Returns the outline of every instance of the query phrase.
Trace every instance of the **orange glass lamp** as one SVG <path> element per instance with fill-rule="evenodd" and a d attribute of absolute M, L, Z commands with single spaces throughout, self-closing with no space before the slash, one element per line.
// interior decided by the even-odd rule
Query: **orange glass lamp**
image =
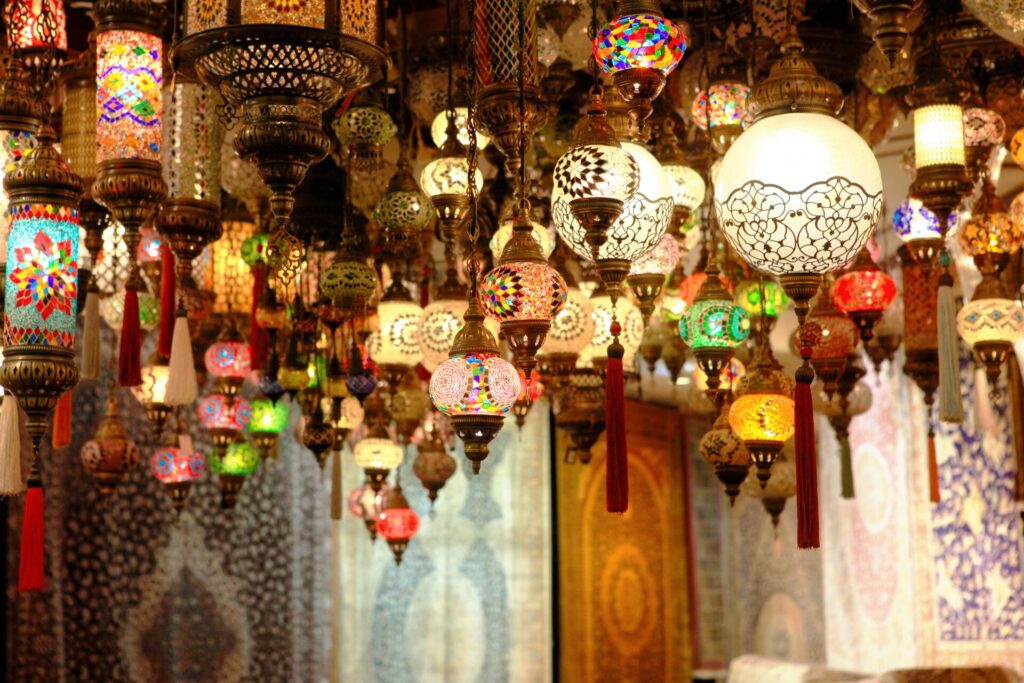
<path fill-rule="evenodd" d="M 763 488 L 771 476 L 771 468 L 786 442 L 795 434 L 795 405 L 792 395 L 793 387 L 791 382 L 777 366 L 766 343 L 758 347 L 752 370 L 743 380 L 728 414 L 729 425 L 745 446 L 756 469 L 756 474 Z"/>
<path fill-rule="evenodd" d="M 822 380 L 826 394 L 831 397 L 837 388 L 839 379 L 846 365 L 846 359 L 855 349 L 858 341 L 857 326 L 835 305 L 830 289 L 832 282 L 830 277 L 825 280 L 802 331 L 797 331 L 797 346 L 810 346 L 811 352 L 810 361 L 818 377 Z"/>
<path fill-rule="evenodd" d="M 138 446 L 129 436 L 118 415 L 116 393 L 112 388 L 108 398 L 106 415 L 91 439 L 85 442 L 80 453 L 82 463 L 91 473 L 96 482 L 103 497 L 109 497 L 123 477 L 137 464 L 140 454 Z"/>
<path fill-rule="evenodd" d="M 411 509 L 403 494 L 400 482 L 383 498 L 381 507 L 376 524 L 377 533 L 386 540 L 395 558 L 396 565 L 401 563 L 403 555 L 407 548 L 409 543 L 419 530 L 420 522 L 419 517 L 415 511 Z"/>

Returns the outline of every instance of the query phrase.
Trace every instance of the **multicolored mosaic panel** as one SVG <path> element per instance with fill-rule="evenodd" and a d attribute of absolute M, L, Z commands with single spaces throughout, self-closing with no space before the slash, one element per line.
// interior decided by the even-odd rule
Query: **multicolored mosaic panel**
<path fill-rule="evenodd" d="M 746 103 L 750 90 L 746 85 L 739 83 L 721 83 L 710 85 L 710 100 L 706 91 L 701 91 L 692 103 L 691 112 L 695 124 L 702 130 L 706 130 L 709 124 L 712 128 L 720 126 L 735 125 L 747 126 L 750 122 L 746 107 Z"/>
<path fill-rule="evenodd" d="M 37 139 L 27 132 L 17 131 L 0 131 L 0 181 L 6 175 L 12 173 L 17 163 L 28 156 L 37 145 Z M 0 188 L 0 214 L 3 218 L 3 225 L 0 225 L 0 230 L 6 231 L 8 215 L 8 204 L 7 193 Z"/>
<path fill-rule="evenodd" d="M 190 0 L 187 4 L 186 25 L 185 33 L 189 34 L 209 29 L 222 27 L 227 23 L 228 5 L 227 0 Z"/>
<path fill-rule="evenodd" d="M 431 378 L 429 391 L 435 406 L 442 412 L 449 415 L 472 413 L 505 414 L 517 399 L 521 389 L 520 377 L 512 365 L 493 353 L 469 353 L 451 357 L 437 368 Z"/>
<path fill-rule="evenodd" d="M 253 473 L 258 468 L 260 461 L 260 455 L 258 449 L 246 441 L 233 443 L 228 447 L 224 456 L 213 454 L 210 459 L 210 466 L 214 473 L 247 476 Z"/>
<path fill-rule="evenodd" d="M 97 89 L 96 93 L 97 131 L 96 161 L 101 162 L 114 159 L 144 159 L 160 161 L 162 140 L 161 125 L 162 43 L 160 37 L 139 31 L 115 30 L 99 33 L 97 40 Z"/>
<path fill-rule="evenodd" d="M 594 41 L 593 52 L 598 64 L 609 74 L 635 68 L 656 68 L 667 74 L 675 68 L 683 57 L 687 44 L 686 35 L 682 28 L 663 17 L 642 14 L 621 16 L 603 27 Z"/>
<path fill-rule="evenodd" d="M 563 308 L 567 294 L 567 287 L 561 275 L 546 263 L 514 262 L 500 265 L 487 273 L 481 286 L 480 302 L 488 316 L 499 321 L 526 320 L 550 320 Z"/>
<path fill-rule="evenodd" d="M 196 83 L 177 83 L 172 91 L 169 109 L 167 143 L 165 151 L 164 170 L 169 189 L 168 196 L 174 198 L 183 198 L 220 203 L 221 183 L 220 179 L 221 167 L 220 155 L 223 132 L 216 111 L 218 100 L 215 93 Z"/>
<path fill-rule="evenodd" d="M 30 344 L 73 348 L 76 330 L 79 223 L 78 210 L 54 205 L 29 204 L 10 206 L 11 227 L 8 239 L 4 326 L 4 345 Z"/>
<path fill-rule="evenodd" d="M 231 404 L 224 395 L 214 394 L 202 398 L 197 408 L 198 415 L 203 424 L 210 429 L 230 429 L 241 430 L 250 422 L 252 415 L 251 405 L 248 400 L 239 397 Z"/>
<path fill-rule="evenodd" d="M 62 2 L 58 0 L 9 0 L 5 3 L 4 16 L 10 43 L 21 49 L 45 47 L 53 45 L 59 50 L 67 50 L 66 14 Z M 49 21 L 44 20 L 44 8 L 49 15 Z"/>

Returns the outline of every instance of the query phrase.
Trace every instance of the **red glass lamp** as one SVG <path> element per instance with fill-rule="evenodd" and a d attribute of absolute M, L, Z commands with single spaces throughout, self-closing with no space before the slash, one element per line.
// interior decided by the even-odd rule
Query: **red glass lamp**
<path fill-rule="evenodd" d="M 376 523 L 377 533 L 386 540 L 394 555 L 396 564 L 400 564 L 409 542 L 419 530 L 419 517 L 415 511 L 410 508 L 399 483 L 383 499 L 383 504 Z"/>
<path fill-rule="evenodd" d="M 838 277 L 832 291 L 833 303 L 856 324 L 860 331 L 860 337 L 865 343 L 872 338 L 874 326 L 881 320 L 884 311 L 895 299 L 898 293 L 895 280 L 877 267 L 865 246 L 847 271 Z"/>

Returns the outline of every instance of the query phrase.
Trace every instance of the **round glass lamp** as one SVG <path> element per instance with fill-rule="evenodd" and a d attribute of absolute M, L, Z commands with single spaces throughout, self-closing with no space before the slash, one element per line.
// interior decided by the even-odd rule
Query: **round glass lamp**
<path fill-rule="evenodd" d="M 267 398 L 255 398 L 252 402 L 252 417 L 246 427 L 253 440 L 254 445 L 259 449 L 262 456 L 277 459 L 278 453 L 277 447 L 280 433 L 286 428 L 290 417 L 290 410 L 288 404 L 283 401 L 274 402 Z"/>
<path fill-rule="evenodd" d="M 140 456 L 139 448 L 129 435 L 119 418 L 115 391 L 111 391 L 108 400 L 106 414 L 92 438 L 85 442 L 81 449 L 80 456 L 83 464 L 92 474 L 104 498 L 109 497 L 123 477 L 136 465 Z"/>
<path fill-rule="evenodd" d="M 866 342 L 872 338 L 874 326 L 880 321 L 885 310 L 895 299 L 898 292 L 895 282 L 891 276 L 879 269 L 865 247 L 848 271 L 838 277 L 832 289 L 833 303 L 859 327 L 861 340 Z"/>
<path fill-rule="evenodd" d="M 734 505 L 736 497 L 740 491 L 740 487 L 747 476 L 750 464 L 750 456 L 743 442 L 730 426 L 728 416 L 728 406 L 724 406 L 711 429 L 704 434 L 699 443 L 699 450 L 702 457 L 713 469 L 717 478 L 721 481 L 730 500 L 730 505 Z"/>
<path fill-rule="evenodd" d="M 661 294 L 666 280 L 679 262 L 681 254 L 676 238 L 669 234 L 664 234 L 654 248 L 632 263 L 626 279 L 638 303 L 646 325 L 655 308 L 655 302 Z"/>
<path fill-rule="evenodd" d="M 602 290 L 597 290 L 589 300 L 592 308 L 593 334 L 580 352 L 576 364 L 576 368 L 589 368 L 601 363 L 606 358 L 608 345 L 613 341 L 610 329 L 613 318 L 613 304 L 610 296 Z M 627 373 L 635 366 L 635 357 L 643 337 L 644 326 L 641 311 L 627 298 L 623 297 L 617 301 L 617 318 L 621 326 L 619 342 L 624 348 L 623 367 Z"/>
<path fill-rule="evenodd" d="M 514 221 L 511 217 L 502 221 L 498 229 L 491 238 L 489 245 L 493 257 L 496 262 L 500 260 L 505 247 L 512 237 Z M 531 236 L 536 240 L 544 258 L 549 258 L 554 250 L 555 246 L 555 235 L 553 229 L 545 227 L 539 223 L 533 222 Z"/>
<path fill-rule="evenodd" d="M 767 346 L 760 346 L 756 352 L 757 356 L 752 370 L 742 381 L 736 397 L 729 411 L 729 424 L 746 447 L 757 472 L 757 476 L 763 488 L 771 476 L 771 468 L 786 441 L 795 433 L 795 405 L 792 395 L 792 384 L 775 365 Z"/>
<path fill-rule="evenodd" d="M 538 354 L 538 363 L 542 377 L 554 394 L 559 394 L 568 384 L 579 355 L 592 339 L 595 331 L 595 320 L 593 314 L 593 306 L 590 300 L 578 287 L 569 285 L 565 304 L 552 321 L 551 327 Z"/>
<path fill-rule="evenodd" d="M 406 232 L 417 233 L 428 226 L 434 216 L 434 209 L 429 199 L 419 188 L 408 169 L 406 160 L 402 158 L 395 174 L 390 180 L 386 191 L 374 209 L 373 218 L 385 229 L 394 232 Z"/>
<path fill-rule="evenodd" d="M 826 282 L 819 294 L 804 326 L 802 340 L 800 331 L 796 332 L 797 346 L 799 350 L 801 343 L 809 344 L 811 351 L 810 360 L 817 376 L 821 378 L 826 394 L 830 396 L 836 391 L 839 379 L 845 369 L 848 357 L 856 348 L 858 339 L 857 326 L 835 305 L 829 289 L 830 282 Z"/>
<path fill-rule="evenodd" d="M 382 502 L 376 525 L 378 534 L 386 540 L 394 556 L 396 564 L 400 564 L 409 542 L 419 530 L 419 516 L 410 507 L 402 492 L 401 485 L 397 484 L 386 496 L 382 496 Z"/>
<path fill-rule="evenodd" d="M 692 119 L 699 128 L 708 132 L 711 137 L 713 147 L 719 155 L 724 155 L 750 121 L 745 106 L 751 89 L 737 80 L 728 80 L 711 83 L 707 91 L 701 90 L 693 101 L 691 108 Z"/>
<path fill-rule="evenodd" d="M 142 381 L 140 385 L 131 387 L 132 393 L 143 407 L 149 420 L 153 425 L 155 434 L 159 435 L 171 411 L 171 407 L 166 404 L 166 393 L 169 376 L 169 367 L 167 359 L 154 355 L 141 370 Z"/>
<path fill-rule="evenodd" d="M 204 356 L 204 363 L 207 371 L 214 379 L 214 391 L 219 394 L 223 394 L 232 400 L 237 396 L 252 369 L 249 345 L 241 339 L 241 335 L 235 330 L 230 328 L 214 343 L 208 348 Z"/>
<path fill-rule="evenodd" d="M 377 309 L 379 328 L 368 340 L 367 344 L 369 353 L 383 373 L 382 378 L 388 381 L 389 390 L 394 391 L 408 370 L 418 364 L 423 357 L 418 341 L 418 327 L 424 309 L 414 300 L 397 275 L 382 298 Z"/>
<path fill-rule="evenodd" d="M 442 195 L 465 195 L 468 191 L 469 166 L 467 160 L 463 156 L 453 157 L 446 156 L 435 159 L 426 165 L 421 173 L 419 180 L 423 192 L 432 199 Z M 477 168 L 474 176 L 476 191 L 480 192 L 483 187 L 483 173 Z"/>
<path fill-rule="evenodd" d="M 722 371 L 727 368 L 732 357 L 733 349 L 748 338 L 750 329 L 750 320 L 745 310 L 734 303 L 728 290 L 721 284 L 716 267 L 707 271 L 707 278 L 699 290 L 692 306 L 688 307 L 679 321 L 680 339 L 693 350 L 698 366 L 708 375 L 707 392 L 712 400 L 719 389 Z"/>
<path fill-rule="evenodd" d="M 180 511 L 183 507 L 189 492 L 192 483 L 200 478 L 205 471 L 206 463 L 204 456 L 200 453 L 194 451 L 189 443 L 188 447 L 169 446 L 161 448 L 154 452 L 150 459 L 150 470 L 153 475 L 164 487 L 171 499 L 175 509 Z"/>
<path fill-rule="evenodd" d="M 255 472 L 260 462 L 260 451 L 243 439 L 232 442 L 221 455 L 215 452 L 210 457 L 210 464 L 211 470 L 219 475 L 222 496 L 221 501 L 222 508 L 227 509 L 233 508 L 246 478 Z"/>
<path fill-rule="evenodd" d="M 197 407 L 197 412 L 200 420 L 210 432 L 212 444 L 215 448 L 215 453 L 221 454 L 228 446 L 234 442 L 239 431 L 245 428 L 251 418 L 251 406 L 248 400 L 240 397 L 231 402 L 226 396 L 215 394 L 201 398 Z"/>
<path fill-rule="evenodd" d="M 341 143 L 348 146 L 356 166 L 363 168 L 375 166 L 381 162 L 383 153 L 383 146 L 395 136 L 397 128 L 390 115 L 380 107 L 372 106 L 351 107 L 341 116 L 335 119 L 333 126 Z"/>

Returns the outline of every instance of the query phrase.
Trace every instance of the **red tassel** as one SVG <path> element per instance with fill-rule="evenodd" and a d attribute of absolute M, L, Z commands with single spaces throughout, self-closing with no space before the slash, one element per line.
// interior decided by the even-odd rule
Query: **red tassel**
<path fill-rule="evenodd" d="M 72 393 L 69 389 L 58 400 L 55 410 L 53 432 L 52 430 L 51 441 L 53 448 L 58 449 L 65 448 L 71 444 Z"/>
<path fill-rule="evenodd" d="M 813 378 L 813 370 L 805 364 L 797 372 L 797 383 L 795 391 L 795 447 L 796 455 L 798 542 L 798 548 L 816 548 L 820 547 L 819 532 L 816 450 L 811 385 Z"/>
<path fill-rule="evenodd" d="M 930 502 L 935 503 L 941 502 L 939 479 L 936 448 L 933 429 L 929 429 L 928 438 L 928 462 L 929 484 L 929 494 Z"/>
<path fill-rule="evenodd" d="M 175 297 L 176 281 L 174 269 L 175 263 L 175 257 L 168 245 L 164 242 L 161 246 L 161 260 L 160 321 L 158 343 L 158 353 L 165 358 L 170 357 L 173 335 L 173 331 L 176 311 L 175 306 Z"/>
<path fill-rule="evenodd" d="M 141 330 L 140 326 L 138 294 L 134 289 L 128 289 L 125 294 L 125 300 L 119 353 L 118 382 L 120 386 L 137 386 L 142 383 L 141 370 Z"/>
<path fill-rule="evenodd" d="M 606 508 L 608 512 L 624 513 L 628 508 L 629 498 L 627 449 L 626 442 L 624 406 L 624 383 L 622 359 L 625 351 L 620 344 L 614 342 L 609 346 L 606 379 Z"/>
<path fill-rule="evenodd" d="M 252 268 L 253 280 L 252 303 L 250 321 L 250 344 L 251 364 L 253 369 L 261 369 L 265 367 L 268 351 L 268 333 L 257 322 L 257 309 L 267 287 L 267 280 L 266 265 L 258 261 Z"/>
<path fill-rule="evenodd" d="M 30 481 L 25 500 L 20 553 L 19 582 L 19 592 L 31 592 L 43 589 L 45 580 L 44 523 L 44 497 L 41 482 L 37 479 Z"/>

